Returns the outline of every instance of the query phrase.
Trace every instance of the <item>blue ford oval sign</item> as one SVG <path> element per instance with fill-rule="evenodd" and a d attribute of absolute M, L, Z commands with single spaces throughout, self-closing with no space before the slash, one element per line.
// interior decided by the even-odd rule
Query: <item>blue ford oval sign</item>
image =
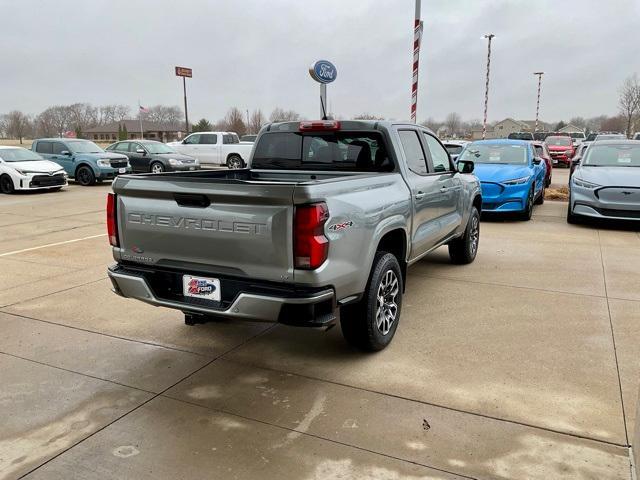
<path fill-rule="evenodd" d="M 318 82 L 326 84 L 334 81 L 337 77 L 337 70 L 335 66 L 330 62 L 325 60 L 320 60 L 310 66 L 309 71 L 312 78 Z"/>

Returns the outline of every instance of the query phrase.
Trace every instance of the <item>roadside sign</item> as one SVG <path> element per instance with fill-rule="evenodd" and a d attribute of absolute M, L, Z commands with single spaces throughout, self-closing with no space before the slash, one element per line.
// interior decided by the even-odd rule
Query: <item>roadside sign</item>
<path fill-rule="evenodd" d="M 192 70 L 191 68 L 175 66 L 175 72 L 176 76 L 178 76 L 192 78 Z"/>
<path fill-rule="evenodd" d="M 330 62 L 326 60 L 319 60 L 310 66 L 309 73 L 314 80 L 322 84 L 327 84 L 333 82 L 337 77 L 337 70 L 335 66 Z"/>

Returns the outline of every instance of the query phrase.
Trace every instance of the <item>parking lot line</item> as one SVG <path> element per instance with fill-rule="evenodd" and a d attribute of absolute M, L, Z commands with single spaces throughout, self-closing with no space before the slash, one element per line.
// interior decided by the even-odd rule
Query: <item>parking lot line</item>
<path fill-rule="evenodd" d="M 3 257 L 17 254 L 35 250 L 56 246 L 67 244 L 100 237 L 106 236 L 108 234 L 105 233 L 74 239 L 38 246 L 4 253 L 0 254 L 0 257 Z"/>

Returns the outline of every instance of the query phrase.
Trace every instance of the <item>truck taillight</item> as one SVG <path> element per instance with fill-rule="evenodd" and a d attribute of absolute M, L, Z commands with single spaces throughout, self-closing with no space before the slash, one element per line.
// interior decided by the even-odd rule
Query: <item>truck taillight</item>
<path fill-rule="evenodd" d="M 324 202 L 299 206 L 295 208 L 294 229 L 294 252 L 295 268 L 312 270 L 320 267 L 327 259 L 329 247 L 329 240 L 324 234 L 324 226 L 329 216 L 329 211 L 326 204 Z"/>
<path fill-rule="evenodd" d="M 107 202 L 107 228 L 109 240 L 110 244 L 115 247 L 119 247 L 118 236 L 117 224 L 116 201 L 116 195 L 112 193 L 108 193 Z"/>
<path fill-rule="evenodd" d="M 340 122 L 333 120 L 322 120 L 320 121 L 303 121 L 299 123 L 299 131 L 336 131 L 340 129 Z"/>

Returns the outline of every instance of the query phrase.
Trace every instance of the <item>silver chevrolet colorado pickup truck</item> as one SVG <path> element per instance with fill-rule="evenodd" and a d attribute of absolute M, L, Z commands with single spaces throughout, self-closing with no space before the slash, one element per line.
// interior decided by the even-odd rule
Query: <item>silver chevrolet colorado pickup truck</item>
<path fill-rule="evenodd" d="M 344 336 L 350 344 L 368 351 L 380 350 L 390 343 L 399 324 L 407 267 L 441 245 L 447 245 L 453 263 L 472 263 L 478 250 L 481 189 L 470 161 L 454 165 L 440 141 L 427 129 L 417 125 L 379 121 L 308 121 L 276 123 L 263 127 L 252 150 L 251 167 L 235 171 L 219 170 L 117 176 L 107 202 L 108 233 L 116 264 L 108 270 L 115 294 L 184 312 L 186 324 L 200 323 L 214 317 L 279 322 L 291 325 L 318 327 L 334 325 L 338 316 Z"/>

